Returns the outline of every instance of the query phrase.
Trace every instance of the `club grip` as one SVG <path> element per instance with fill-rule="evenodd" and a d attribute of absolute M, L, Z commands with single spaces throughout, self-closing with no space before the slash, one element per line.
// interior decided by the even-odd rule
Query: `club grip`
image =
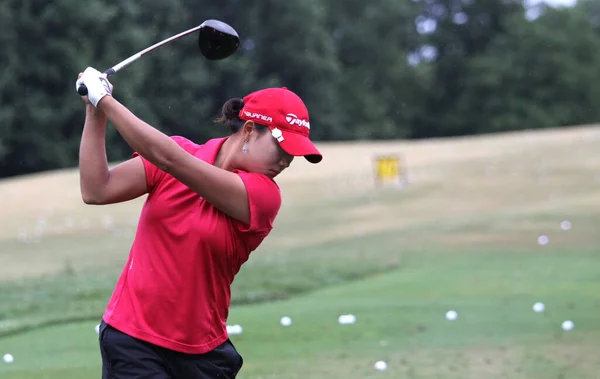
<path fill-rule="evenodd" d="M 77 91 L 79 95 L 84 96 L 88 94 L 88 92 L 87 87 L 83 84 L 82 84 L 78 87 Z M 112 75 L 116 72 L 113 67 L 103 72 L 108 76 L 106 77 L 108 77 Z"/>
<path fill-rule="evenodd" d="M 88 94 L 88 92 L 87 87 L 83 84 L 82 84 L 78 87 L 77 91 L 80 96 L 84 96 Z"/>

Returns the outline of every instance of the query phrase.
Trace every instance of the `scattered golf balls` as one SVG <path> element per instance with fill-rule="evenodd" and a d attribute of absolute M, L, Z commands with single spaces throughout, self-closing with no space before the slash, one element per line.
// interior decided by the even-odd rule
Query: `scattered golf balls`
<path fill-rule="evenodd" d="M 95 330 L 96 334 L 99 334 L 100 324 L 99 324 L 95 326 Z"/>
<path fill-rule="evenodd" d="M 387 369 L 387 365 L 386 362 L 382 361 L 377 361 L 374 366 L 375 369 L 379 371 L 383 371 Z"/>
<path fill-rule="evenodd" d="M 453 310 L 451 310 L 446 313 L 446 319 L 452 321 L 456 319 L 457 317 L 457 312 Z"/>
<path fill-rule="evenodd" d="M 345 325 L 349 324 L 353 324 L 356 322 L 356 318 L 355 316 L 351 314 L 346 314 L 348 315 L 343 315 L 339 316 L 338 320 L 339 324 Z"/>
<path fill-rule="evenodd" d="M 562 329 L 565 331 L 569 331 L 573 329 L 574 328 L 574 324 L 571 320 L 567 320 L 562 323 Z"/>
<path fill-rule="evenodd" d="M 543 312 L 545 309 L 545 305 L 543 303 L 539 302 L 538 302 L 534 304 L 533 307 L 534 312 Z"/>
<path fill-rule="evenodd" d="M 14 361 L 14 357 L 10 354 L 5 354 L 3 357 L 4 362 L 7 363 L 12 363 Z"/>
<path fill-rule="evenodd" d="M 290 326 L 292 323 L 292 321 L 290 317 L 289 317 L 286 316 L 281 318 L 280 322 L 282 326 Z"/>
<path fill-rule="evenodd" d="M 570 221 L 566 220 L 564 221 L 562 221 L 560 225 L 561 229 L 567 231 L 565 230 L 570 230 L 572 226 L 572 223 Z"/>
<path fill-rule="evenodd" d="M 546 235 L 542 235 L 538 237 L 538 244 L 541 245 L 547 245 L 549 241 L 549 239 Z"/>

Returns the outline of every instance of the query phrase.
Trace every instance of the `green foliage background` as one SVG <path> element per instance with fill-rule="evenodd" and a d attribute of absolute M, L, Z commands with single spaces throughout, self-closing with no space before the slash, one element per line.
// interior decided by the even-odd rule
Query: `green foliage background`
<path fill-rule="evenodd" d="M 85 108 L 73 88 L 78 73 L 90 65 L 102 71 L 149 45 L 215 17 L 234 26 L 243 40 L 240 50 L 228 60 L 213 62 L 201 58 L 192 35 L 161 48 L 111 77 L 117 98 L 143 119 L 169 134 L 179 134 L 200 142 L 227 133 L 211 123 L 225 101 L 267 86 L 285 86 L 301 95 L 311 112 L 312 136 L 316 141 L 438 137 L 594 123 L 600 120 L 600 86 L 600 7 L 594 0 L 580 0 L 575 7 L 566 9 L 540 8 L 542 15 L 533 21 L 527 19 L 522 1 L 475 0 L 464 2 L 445 0 L 398 1 L 394 0 L 289 0 L 227 1 L 218 3 L 204 0 L 143 1 L 5 0 L 0 6 L 0 178 L 77 165 L 77 152 Z M 132 151 L 113 130 L 109 129 L 109 160 L 127 159 Z M 435 20 L 436 29 L 421 34 L 419 25 L 426 19 Z M 419 53 L 428 50 L 437 52 L 434 57 Z"/>

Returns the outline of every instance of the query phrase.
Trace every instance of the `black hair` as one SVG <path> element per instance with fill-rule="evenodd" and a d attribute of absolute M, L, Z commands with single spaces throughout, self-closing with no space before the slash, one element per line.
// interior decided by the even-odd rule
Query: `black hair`
<path fill-rule="evenodd" d="M 221 115 L 215 119 L 215 122 L 222 124 L 229 128 L 232 134 L 236 133 L 242 128 L 246 121 L 239 118 L 239 114 L 242 109 L 244 105 L 243 99 L 237 98 L 228 99 L 222 107 Z M 266 126 L 255 123 L 255 127 L 258 132 L 262 134 L 268 130 Z"/>

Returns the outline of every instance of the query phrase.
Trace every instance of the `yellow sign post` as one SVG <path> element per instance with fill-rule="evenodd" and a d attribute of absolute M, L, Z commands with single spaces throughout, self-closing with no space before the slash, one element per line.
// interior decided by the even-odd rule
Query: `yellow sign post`
<path fill-rule="evenodd" d="M 389 154 L 387 155 L 380 155 L 375 157 L 375 178 L 376 184 L 381 186 L 386 184 L 399 185 L 404 185 L 406 182 L 406 171 L 404 166 L 404 162 L 401 155 L 395 154 Z"/>

